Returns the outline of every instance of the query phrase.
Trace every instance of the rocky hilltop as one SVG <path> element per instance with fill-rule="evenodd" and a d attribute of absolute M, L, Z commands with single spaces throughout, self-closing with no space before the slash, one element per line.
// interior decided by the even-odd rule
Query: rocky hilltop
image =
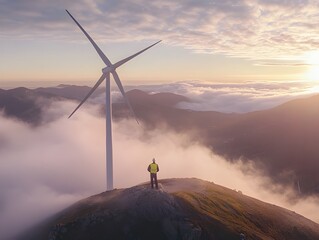
<path fill-rule="evenodd" d="M 232 240 L 239 239 L 239 234 L 244 233 L 247 239 L 314 240 L 319 239 L 319 225 L 293 212 L 255 199 L 244 195 L 239 192 L 205 181 L 197 179 L 168 179 L 161 180 L 159 190 L 152 190 L 147 183 L 126 189 L 117 189 L 99 194 L 80 201 L 71 206 L 27 233 L 23 234 L 20 239 L 76 240 L 92 239 L 90 240 L 115 239 L 205 239 Z"/>

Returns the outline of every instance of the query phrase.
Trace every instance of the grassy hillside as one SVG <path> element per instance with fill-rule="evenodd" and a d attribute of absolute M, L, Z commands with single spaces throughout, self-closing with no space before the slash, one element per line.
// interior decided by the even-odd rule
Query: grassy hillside
<path fill-rule="evenodd" d="M 160 190 L 153 190 L 146 184 L 126 189 L 122 189 L 105 192 L 80 201 L 34 229 L 28 234 L 24 234 L 21 239 L 47 239 L 54 240 L 61 239 L 74 240 L 89 239 L 93 240 L 108 239 L 205 239 L 232 240 L 239 239 L 239 234 L 244 233 L 248 239 L 313 240 L 319 239 L 319 225 L 293 212 L 249 197 L 237 192 L 212 183 L 196 179 L 167 179 L 160 181 Z"/>
<path fill-rule="evenodd" d="M 258 200 L 244 195 L 238 192 L 213 184 L 205 184 L 205 186 L 200 192 L 188 191 L 183 191 L 174 193 L 190 212 L 189 212 L 193 219 L 205 229 L 217 229 L 222 226 L 227 234 L 233 233 L 235 237 L 241 232 L 245 233 L 248 239 L 319 239 L 319 225 L 291 211 Z M 213 237 L 217 231 L 212 235 L 208 232 L 209 239 L 214 239 Z M 217 236 L 222 239 L 223 235 Z"/>

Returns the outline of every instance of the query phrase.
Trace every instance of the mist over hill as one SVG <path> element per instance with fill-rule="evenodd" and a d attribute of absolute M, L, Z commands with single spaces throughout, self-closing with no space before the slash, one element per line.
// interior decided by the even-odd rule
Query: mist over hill
<path fill-rule="evenodd" d="M 68 115 L 78 105 L 78 100 L 73 100 L 75 96 L 68 98 L 50 93 L 42 93 L 32 90 L 11 89 L 9 95 L 17 91 L 20 95 L 18 100 L 22 102 L 27 99 L 30 104 L 21 109 L 21 113 L 36 121 L 26 120 L 19 115 L 6 113 L 10 105 L 3 107 L 0 116 L 0 157 L 1 161 L 0 176 L 0 186 L 2 190 L 0 194 L 0 236 L 7 236 L 21 230 L 78 200 L 104 190 L 105 175 L 105 144 L 104 130 L 105 124 L 103 106 L 104 99 L 102 94 L 93 98 L 72 119 L 67 119 Z M 251 161 L 246 163 L 242 158 L 226 160 L 206 143 L 206 133 L 201 132 L 208 123 L 206 119 L 220 123 L 230 119 L 229 123 L 242 114 L 228 114 L 216 112 L 199 112 L 176 108 L 175 104 L 192 101 L 191 98 L 169 93 L 150 94 L 136 90 L 129 92 L 136 111 L 140 114 L 139 119 L 142 124 L 138 126 L 119 97 L 113 105 L 114 115 L 115 169 L 116 187 L 128 187 L 148 180 L 147 172 L 143 173 L 148 162 L 154 156 L 159 159 L 161 166 L 160 178 L 185 177 L 195 177 L 215 182 L 233 189 L 239 189 L 246 194 L 293 210 L 317 222 L 319 221 L 317 214 L 319 202 L 315 196 L 298 196 L 294 179 L 290 181 L 276 180 L 260 166 Z M 62 86 L 58 88 L 67 88 L 72 92 L 72 86 Z M 32 111 L 38 108 L 42 111 Z M 303 190 L 302 181 L 299 182 Z M 88 87 L 79 87 L 88 90 Z"/>
<path fill-rule="evenodd" d="M 213 111 L 198 111 L 176 108 L 180 103 L 190 103 L 194 100 L 172 93 L 163 93 L 151 94 L 138 90 L 128 91 L 128 95 L 138 117 L 148 129 L 169 128 L 181 133 L 187 133 L 192 136 L 194 142 L 199 142 L 230 161 L 236 161 L 240 160 L 248 163 L 253 163 L 267 175 L 277 182 L 292 186 L 304 195 L 319 193 L 319 160 L 319 149 L 316 144 L 319 139 L 319 130 L 317 126 L 319 97 L 315 96 L 290 101 L 272 109 L 247 113 L 224 113 Z M 21 88 L 0 91 L 0 106 L 7 116 L 16 118 L 37 125 L 51 120 L 42 118 L 41 111 L 53 101 L 68 99 L 80 101 L 89 90 L 89 87 L 81 86 L 62 85 L 55 88 L 40 88 L 32 90 Z M 124 103 L 119 99 L 113 106 L 114 120 L 126 119 L 132 117 Z M 92 103 L 104 103 L 101 99 L 102 89 L 91 98 Z M 104 110 L 101 106 L 101 115 Z"/>
<path fill-rule="evenodd" d="M 302 99 L 293 100 L 272 109 L 242 114 L 231 114 L 209 111 L 193 111 L 175 108 L 173 104 L 169 107 L 156 100 L 151 95 L 135 90 L 128 93 L 138 117 L 143 120 L 146 125 L 151 128 L 161 127 L 164 124 L 170 128 L 178 132 L 187 132 L 194 137 L 194 142 L 198 141 L 207 146 L 216 153 L 232 161 L 237 161 L 240 159 L 248 164 L 252 162 L 256 165 L 277 182 L 295 186 L 299 188 L 301 194 L 315 194 L 319 193 L 319 178 L 317 173 L 319 170 L 319 150 L 316 143 L 319 141 L 319 129 L 317 123 L 319 116 L 318 106 L 319 104 L 319 96 L 314 96 Z M 117 111 L 122 112 L 115 107 L 115 116 L 119 115 Z M 166 94 L 162 93 L 163 99 L 167 98 Z"/>

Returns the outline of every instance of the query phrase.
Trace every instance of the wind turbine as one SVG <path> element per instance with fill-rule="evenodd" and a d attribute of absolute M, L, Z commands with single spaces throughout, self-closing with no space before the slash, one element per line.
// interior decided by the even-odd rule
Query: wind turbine
<path fill-rule="evenodd" d="M 128 99 L 116 70 L 119 67 L 130 60 L 152 47 L 160 42 L 159 41 L 140 51 L 126 58 L 121 60 L 114 64 L 113 65 L 110 61 L 94 41 L 78 22 L 70 13 L 67 9 L 66 11 L 68 14 L 78 26 L 91 43 L 102 60 L 106 66 L 102 70 L 102 75 L 96 83 L 85 97 L 70 115 L 69 119 L 81 106 L 93 93 L 104 80 L 106 84 L 106 176 L 107 190 L 113 190 L 113 159 L 112 136 L 112 106 L 111 102 L 110 81 L 110 75 L 111 73 L 121 93 L 135 118 L 138 124 L 138 121 L 131 105 Z"/>

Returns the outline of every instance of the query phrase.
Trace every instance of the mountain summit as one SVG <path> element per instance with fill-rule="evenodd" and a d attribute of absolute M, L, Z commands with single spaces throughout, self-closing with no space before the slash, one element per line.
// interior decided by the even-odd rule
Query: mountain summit
<path fill-rule="evenodd" d="M 147 183 L 126 189 L 117 189 L 99 194 L 80 201 L 71 206 L 37 227 L 33 231 L 23 235 L 22 239 L 76 240 L 89 239 L 93 240 L 108 239 L 200 239 L 238 240 L 241 233 L 245 234 L 246 239 L 314 240 L 319 238 L 319 225 L 291 211 L 254 199 L 234 190 L 231 190 L 213 183 L 197 179 L 168 179 L 160 181 L 160 190 L 152 190 Z"/>

